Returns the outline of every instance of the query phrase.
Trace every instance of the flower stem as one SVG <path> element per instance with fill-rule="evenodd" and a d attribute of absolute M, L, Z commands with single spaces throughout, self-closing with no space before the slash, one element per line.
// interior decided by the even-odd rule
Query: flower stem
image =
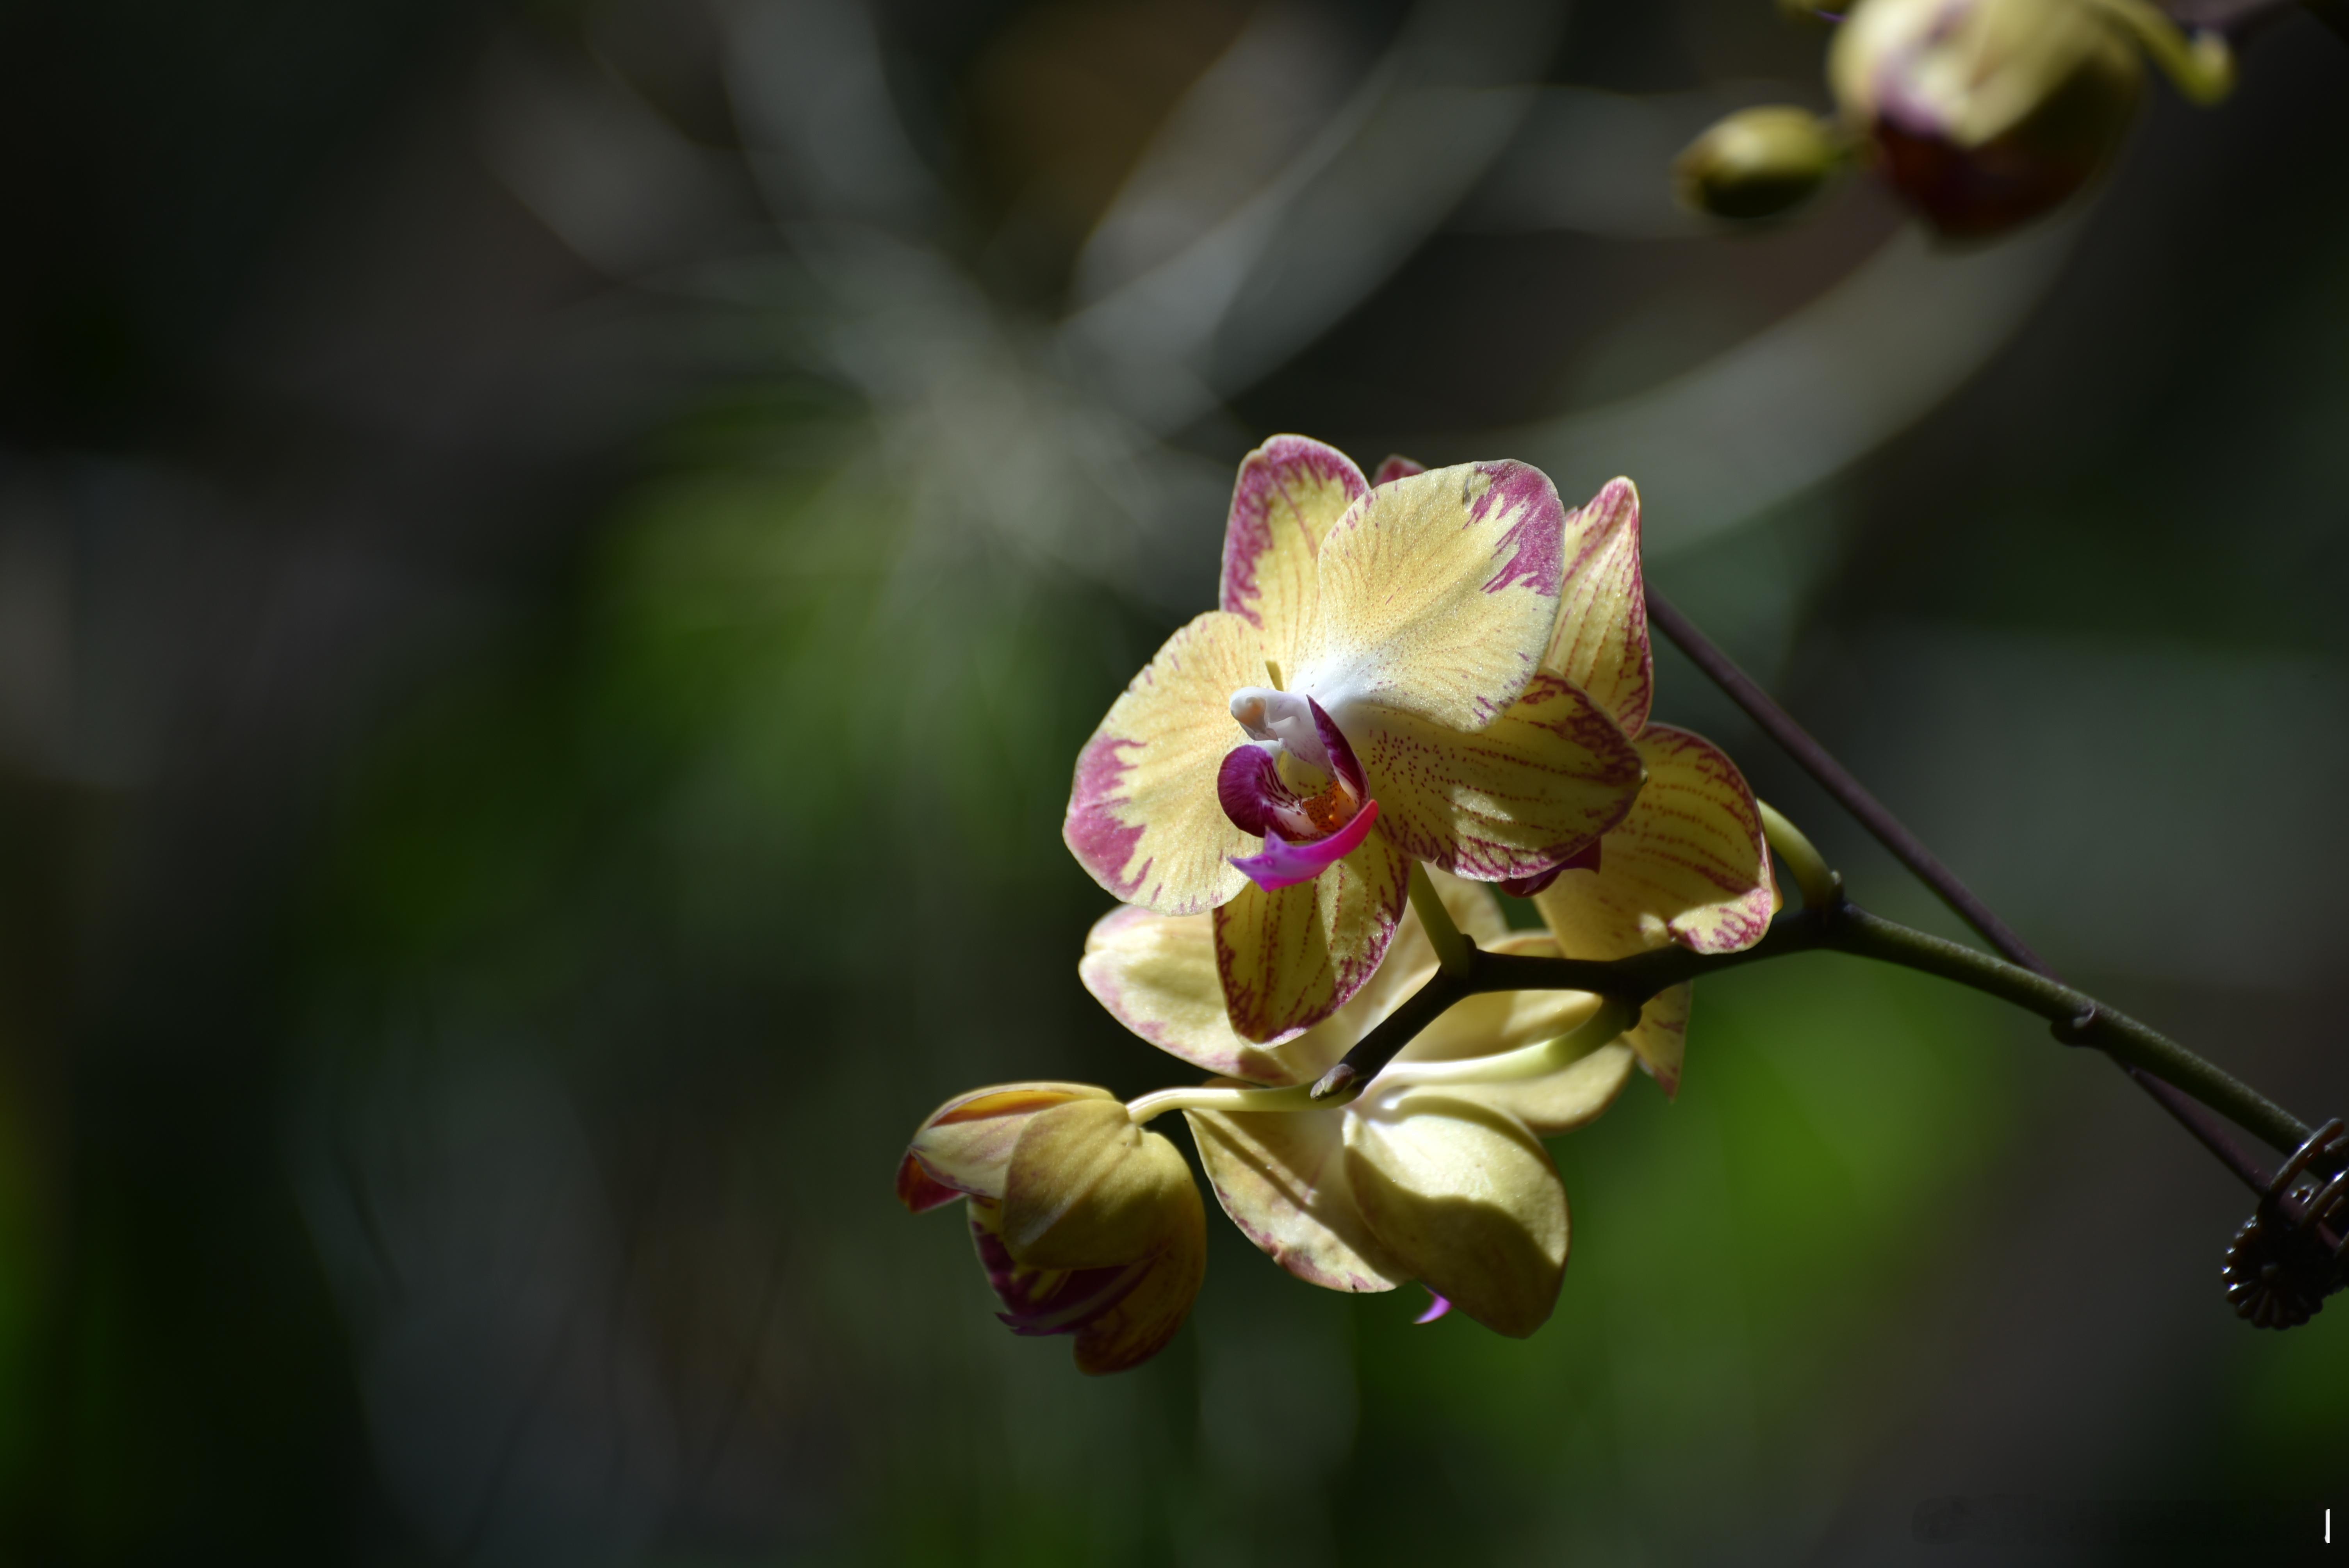
<path fill-rule="evenodd" d="M 1798 828 L 1766 802 L 1756 800 L 1768 845 L 1786 865 L 1795 879 L 1806 908 L 1831 909 L 1845 902 L 1840 876 L 1829 868 L 1821 854 Z"/>
<path fill-rule="evenodd" d="M 1329 1109 L 1347 1103 L 1353 1096 L 1335 1096 L 1319 1100 L 1312 1099 L 1309 1086 L 1299 1085 L 1278 1088 L 1199 1087 L 1174 1088 L 1144 1095 L 1127 1104 L 1130 1119 L 1139 1126 L 1170 1110 L 1207 1109 L 1235 1112 L 1271 1112 Z"/>
<path fill-rule="evenodd" d="M 2020 966 L 2054 980 L 2052 968 L 1785 711 L 1670 603 L 1651 592 L 1645 598 L 1651 622 L 1890 852 L 2005 958 Z M 2116 1057 L 2116 1064 L 2253 1191 L 2265 1191 L 2270 1174 L 2236 1144 L 2224 1127 L 2187 1095 L 2143 1068 Z"/>
<path fill-rule="evenodd" d="M 1572 1030 L 1551 1040 L 1490 1056 L 1440 1061 L 1397 1062 L 1382 1070 L 1363 1092 L 1372 1094 L 1426 1084 L 1495 1083 L 1518 1081 L 1556 1072 L 1612 1042 L 1639 1022 L 1639 1008 L 1612 997 L 1603 998 L 1594 1015 Z"/>
<path fill-rule="evenodd" d="M 1898 965 L 1948 979 L 2023 1007 L 2058 1026 L 2060 1038 L 2105 1049 L 2124 1063 L 2220 1112 L 2280 1150 L 2291 1151 L 2309 1137 L 2310 1128 L 2261 1094 L 2157 1030 L 2057 980 L 1983 953 L 1883 919 L 1847 903 L 1780 914 L 1760 943 L 1740 952 L 1704 955 L 1673 945 L 1609 962 L 1472 952 L 1469 972 L 1460 976 L 1440 971 L 1368 1035 L 1315 1087 L 1327 1105 L 1334 1094 L 1375 1079 L 1408 1042 L 1454 1004 L 1473 994 L 1508 990 L 1578 990 L 1597 993 L 1635 1008 L 1658 991 L 1720 971 L 1803 952 L 1833 951 Z"/>
<path fill-rule="evenodd" d="M 1413 861 L 1409 876 L 1409 898 L 1437 955 L 1441 974 L 1458 977 L 1468 974 L 1475 950 L 1474 943 L 1458 928 L 1422 862 Z"/>

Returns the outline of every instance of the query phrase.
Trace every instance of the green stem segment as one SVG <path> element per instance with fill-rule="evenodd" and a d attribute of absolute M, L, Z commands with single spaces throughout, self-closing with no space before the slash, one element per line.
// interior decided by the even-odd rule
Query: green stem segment
<path fill-rule="evenodd" d="M 1761 942 L 1741 952 L 1707 955 L 1671 945 L 1611 962 L 1487 954 L 1469 946 L 1469 965 L 1458 974 L 1441 970 L 1361 1042 L 1312 1088 L 1318 1105 L 1373 1078 L 1413 1037 L 1456 1002 L 1477 993 L 1508 990 L 1578 990 L 1598 993 L 1635 1007 L 1671 985 L 1733 967 L 1806 951 L 1842 952 L 1932 974 L 2012 1003 L 2049 1020 L 2070 1043 L 2095 1046 L 2168 1083 L 2232 1119 L 2281 1151 L 2295 1150 L 2312 1130 L 2279 1106 L 2168 1037 L 2074 988 L 1987 954 L 1882 919 L 1847 903 L 1782 913 Z"/>
<path fill-rule="evenodd" d="M 1806 908 L 1830 909 L 1844 903 L 1841 880 L 1829 867 L 1815 846 L 1792 822 L 1767 803 L 1756 800 L 1768 846 L 1785 862 L 1795 880 Z"/>
<path fill-rule="evenodd" d="M 1409 898 L 1436 954 L 1442 975 L 1464 978 L 1470 971 L 1476 950 L 1472 940 L 1459 929 L 1422 863 L 1413 860 L 1409 877 Z"/>

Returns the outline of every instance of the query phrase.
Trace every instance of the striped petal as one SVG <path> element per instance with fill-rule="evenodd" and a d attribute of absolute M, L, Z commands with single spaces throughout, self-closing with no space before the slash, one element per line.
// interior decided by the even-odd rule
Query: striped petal
<path fill-rule="evenodd" d="M 1050 1081 L 1016 1083 L 978 1089 L 949 1099 L 922 1123 L 901 1162 L 897 1181 L 899 1199 L 916 1213 L 942 1203 L 941 1191 L 957 1196 L 968 1194 L 999 1200 L 1004 1194 L 1007 1168 L 1019 1138 L 1037 1113 L 1079 1099 L 1114 1101 L 1107 1089 L 1089 1085 Z"/>
<path fill-rule="evenodd" d="M 1215 1075 L 1278 1086 L 1293 1081 L 1279 1059 L 1241 1037 L 1230 1026 L 1216 963 L 1212 920 L 1208 915 L 1165 916 L 1126 905 L 1103 917 L 1090 932 L 1079 975 L 1085 986 L 1119 1021 L 1160 1049 Z"/>
<path fill-rule="evenodd" d="M 1670 726 L 1651 726 L 1638 742 L 1650 780 L 1623 822 L 1601 840 L 1600 865 L 1595 872 L 1568 871 L 1534 900 L 1564 952 L 1586 959 L 1619 959 L 1672 941 L 1701 953 L 1737 952 L 1766 933 L 1776 902 L 1776 890 L 1753 793 L 1727 755 L 1701 738 Z M 1625 1037 L 1670 1094 L 1677 1090 L 1689 1006 L 1685 986 L 1650 1000 L 1640 1027 Z"/>
<path fill-rule="evenodd" d="M 1247 1238 L 1292 1275 L 1325 1288 L 1355 1293 L 1388 1291 L 1412 1276 L 1372 1234 L 1354 1202 L 1344 1157 L 1342 1112 L 1233 1113 L 1186 1111 L 1202 1163 L 1224 1211 Z"/>
<path fill-rule="evenodd" d="M 1405 904 L 1409 862 L 1384 832 L 1373 830 L 1356 850 L 1311 881 L 1270 891 L 1250 882 L 1214 912 L 1214 939 L 1217 969 L 1232 1028 L 1247 1040 L 1266 1043 L 1321 1022 L 1353 996 L 1373 975 L 1388 948 Z"/>
<path fill-rule="evenodd" d="M 1612 960 L 1672 941 L 1699 953 L 1725 953 L 1750 946 L 1768 930 L 1776 892 L 1757 808 L 1749 787 L 1727 755 L 1700 737 L 1671 727 L 1652 725 L 1636 743 L 1649 779 L 1629 813 L 1602 841 L 1596 872 L 1569 871 L 1535 900 L 1564 951 L 1577 957 Z"/>
<path fill-rule="evenodd" d="M 1247 738 L 1228 711 L 1230 693 L 1264 679 L 1262 640 L 1255 627 L 1236 614 L 1210 611 L 1175 633 L 1117 700 L 1079 755 L 1063 839 L 1084 869 L 1120 901 L 1166 913 L 1199 913 L 1228 900 L 1247 881 L 1228 861 L 1256 845 L 1226 818 L 1217 792 L 1218 770 L 1227 754 Z"/>
<path fill-rule="evenodd" d="M 1565 1192 L 1547 1152 L 1530 1130 L 1514 1118 L 1464 1096 L 1421 1088 L 1358 1105 L 1345 1119 L 1346 1164 L 1357 1205 L 1378 1241 L 1430 1289 L 1499 1333 L 1524 1338 L 1546 1322 L 1555 1304 L 1568 1252 L 1568 1217 Z"/>
<path fill-rule="evenodd" d="M 1298 635 L 1312 621 L 1318 598 L 1317 549 L 1325 533 L 1369 488 L 1355 463 L 1334 449 L 1301 436 L 1274 436 L 1242 460 L 1226 523 L 1219 607 L 1247 621 L 1264 636 L 1266 655 L 1287 665 L 1293 655 Z"/>
<path fill-rule="evenodd" d="M 1616 479 L 1566 520 L 1561 608 L 1542 665 L 1582 689 L 1614 717 L 1626 734 L 1637 738 L 1646 727 L 1652 701 L 1654 678 L 1640 559 L 1640 519 L 1638 491 L 1629 480 Z"/>
<path fill-rule="evenodd" d="M 1640 1024 L 1623 1037 L 1623 1042 L 1635 1052 L 1639 1064 L 1656 1079 L 1669 1099 L 1676 1096 L 1684 1057 L 1687 1029 L 1692 1003 L 1692 985 L 1683 983 L 1657 995 L 1645 1005 Z"/>
<path fill-rule="evenodd" d="M 1408 854 L 1464 877 L 1491 882 L 1533 877 L 1584 850 L 1629 812 L 1642 783 L 1641 758 L 1610 717 L 1580 690 L 1556 676 L 1542 674 L 1505 714 L 1480 732 L 1462 733 L 1384 706 L 1357 707 L 1348 727 L 1372 795 L 1382 810 L 1382 828 Z"/>
<path fill-rule="evenodd" d="M 1505 461 L 1467 465 L 1400 479 L 1374 490 L 1329 531 L 1319 555 L 1319 610 L 1313 634 L 1299 646 L 1293 689 L 1310 692 L 1353 738 L 1349 709 L 1374 703 L 1454 730 L 1478 730 L 1495 720 L 1524 693 L 1553 631 L 1560 583 L 1564 511 L 1547 478 L 1527 465 Z"/>

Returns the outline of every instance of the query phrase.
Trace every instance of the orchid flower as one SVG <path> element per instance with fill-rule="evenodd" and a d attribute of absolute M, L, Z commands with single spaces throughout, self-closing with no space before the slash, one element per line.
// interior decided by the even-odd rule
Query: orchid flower
<path fill-rule="evenodd" d="M 1614 1041 L 1629 1011 L 1579 992 L 1492 993 L 1473 997 L 1445 1013 L 1342 1109 L 1313 1105 L 1304 1090 L 1436 971 L 1437 956 L 1414 910 L 1405 914 L 1381 969 L 1330 1018 L 1278 1047 L 1257 1046 L 1232 1030 L 1211 1005 L 1214 983 L 1207 919 L 1121 908 L 1095 925 L 1080 974 L 1120 1020 L 1173 1055 L 1219 1076 L 1206 1090 L 1174 1089 L 1133 1102 L 1136 1118 L 1183 1108 L 1217 1199 L 1241 1232 L 1295 1276 L 1348 1293 L 1386 1291 L 1413 1279 L 1491 1328 L 1519 1337 L 1532 1333 L 1552 1312 L 1568 1249 L 1568 1215 L 1565 1190 L 1541 1139 L 1582 1126 L 1609 1105 L 1633 1070 L 1631 1047 Z M 1491 891 L 1436 871 L 1431 876 L 1456 923 L 1485 948 L 1555 956 L 1557 942 L 1543 933 L 1511 934 Z M 1296 1087 L 1282 1097 L 1229 1095 L 1242 1084 Z"/>
<path fill-rule="evenodd" d="M 1837 31 L 1829 58 L 1829 80 L 1846 121 L 1874 139 L 1888 176 L 1942 234 L 1964 239 L 1999 233 L 2053 208 L 2086 182 L 2115 151 L 2127 129 L 2141 92 L 2143 50 L 2153 55 L 2189 98 L 2206 104 L 2225 97 L 2233 81 L 2232 59 L 2220 36 L 2204 32 L 2189 40 L 2172 19 L 2146 0 L 1861 0 Z"/>
<path fill-rule="evenodd" d="M 948 1100 L 923 1123 L 899 1166 L 896 1193 L 908 1211 L 919 1214 L 962 1197 L 983 1270 L 1005 1309 L 999 1316 L 1018 1335 L 1074 1335 L 1074 1359 L 1082 1373 L 1103 1374 L 1130 1368 L 1163 1350 L 1185 1320 L 1205 1275 L 1205 1210 L 1186 1162 L 1167 1138 L 1141 1130 L 1116 1098 L 1093 1086 L 1040 1081 L 981 1088 Z"/>
<path fill-rule="evenodd" d="M 1575 857 L 1625 815 L 1642 781 L 1638 756 L 1599 700 L 1540 665 L 1570 586 L 1561 549 L 1567 520 L 1553 486 L 1537 469 L 1506 460 L 1386 475 L 1373 487 L 1342 453 L 1299 437 L 1278 437 L 1243 461 L 1227 523 L 1219 605 L 1176 632 L 1112 706 L 1078 759 L 1063 837 L 1084 869 L 1121 901 L 1165 915 L 1211 914 L 1212 955 L 1230 1026 L 1253 1043 L 1278 1041 L 1328 1018 L 1367 984 L 1394 936 L 1414 859 L 1478 881 L 1531 877 Z"/>

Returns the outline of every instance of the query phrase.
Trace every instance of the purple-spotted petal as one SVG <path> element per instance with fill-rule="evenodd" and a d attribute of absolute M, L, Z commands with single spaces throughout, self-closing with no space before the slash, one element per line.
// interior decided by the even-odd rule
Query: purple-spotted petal
<path fill-rule="evenodd" d="M 1319 612 L 1310 640 L 1300 644 L 1288 685 L 1311 693 L 1345 724 L 1352 738 L 1355 704 L 1377 704 L 1460 732 L 1484 729 L 1523 695 L 1549 641 L 1558 608 L 1565 512 L 1547 478 L 1524 464 L 1506 461 L 1466 465 L 1400 479 L 1373 490 L 1330 529 L 1318 551 Z"/>
<path fill-rule="evenodd" d="M 1325 838 L 1303 843 L 1289 843 L 1275 833 L 1266 833 L 1264 850 L 1255 856 L 1232 858 L 1231 864 L 1264 890 L 1276 891 L 1310 881 L 1361 845 L 1379 814 L 1378 802 L 1369 799 L 1348 823 Z"/>
<path fill-rule="evenodd" d="M 1232 1028 L 1248 1041 L 1266 1043 L 1317 1024 L 1354 997 L 1379 969 L 1406 906 L 1410 863 L 1383 831 L 1370 832 L 1355 851 L 1308 882 L 1269 891 L 1244 880 L 1240 894 L 1216 911 L 1213 924 L 1216 965 Z"/>
<path fill-rule="evenodd" d="M 1220 607 L 1248 621 L 1264 636 L 1268 657 L 1286 660 L 1299 634 L 1313 614 L 1318 596 L 1316 556 L 1320 539 L 1369 488 L 1354 463 L 1336 449 L 1301 436 L 1274 436 L 1244 459 L 1237 475 L 1227 523 L 1221 579 Z"/>

